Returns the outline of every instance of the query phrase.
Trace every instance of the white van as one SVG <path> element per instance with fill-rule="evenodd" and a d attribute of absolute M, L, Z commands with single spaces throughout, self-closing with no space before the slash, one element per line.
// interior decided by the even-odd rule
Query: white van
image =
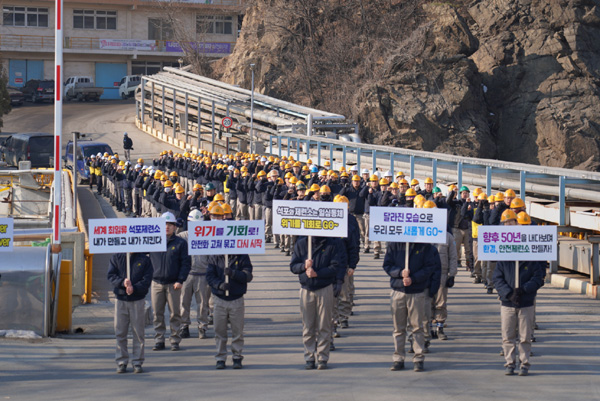
<path fill-rule="evenodd" d="M 137 75 L 129 75 L 131 76 L 126 76 L 121 79 L 119 87 L 119 94 L 122 99 L 126 99 L 133 96 L 137 87 L 141 84 L 141 77 Z"/>

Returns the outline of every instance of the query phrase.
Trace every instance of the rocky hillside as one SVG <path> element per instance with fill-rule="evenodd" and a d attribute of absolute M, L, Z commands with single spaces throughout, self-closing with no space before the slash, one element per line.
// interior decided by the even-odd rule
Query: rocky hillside
<path fill-rule="evenodd" d="M 417 149 L 562 167 L 600 171 L 600 0 L 481 0 L 473 2 L 436 2 L 421 0 L 294 0 L 256 0 L 251 3 L 245 18 L 240 39 L 233 54 L 217 63 L 214 72 L 218 79 L 250 87 L 249 63 L 257 64 L 256 89 L 265 94 L 343 114 L 359 123 L 364 142 Z"/>

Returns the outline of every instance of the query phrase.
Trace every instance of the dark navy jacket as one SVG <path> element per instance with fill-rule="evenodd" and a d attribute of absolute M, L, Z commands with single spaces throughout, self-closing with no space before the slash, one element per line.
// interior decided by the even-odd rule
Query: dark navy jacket
<path fill-rule="evenodd" d="M 544 282 L 546 263 L 537 261 L 523 261 L 519 262 L 519 287 L 524 293 L 520 296 L 519 305 L 512 303 L 509 299 L 515 288 L 515 272 L 516 262 L 512 261 L 499 261 L 496 266 L 493 276 L 493 282 L 503 306 L 516 308 L 533 306 L 536 294 L 538 289 L 543 286 Z"/>
<path fill-rule="evenodd" d="M 191 268 L 191 259 L 188 253 L 188 245 L 186 241 L 176 235 L 172 235 L 167 241 L 167 248 L 166 252 L 156 252 L 150 253 L 150 258 L 154 269 L 153 280 L 160 284 L 171 284 L 178 282 L 182 284 L 186 280 Z"/>
<path fill-rule="evenodd" d="M 308 257 L 307 236 L 299 236 L 295 244 L 292 259 L 290 263 L 290 269 L 292 273 L 297 274 L 302 288 L 313 291 L 326 287 L 334 283 L 338 277 L 342 277 L 346 273 L 347 257 L 344 245 L 340 238 L 328 237 L 312 237 L 312 250 L 313 268 L 318 276 L 314 278 L 308 278 L 306 274 L 305 262 Z"/>
<path fill-rule="evenodd" d="M 247 283 L 252 281 L 253 277 L 252 273 L 253 267 L 248 255 L 229 255 L 229 267 L 233 270 L 229 280 L 229 295 L 225 297 L 225 291 L 219 288 L 221 284 L 225 283 L 225 276 L 224 272 L 225 260 L 225 255 L 214 255 L 208 257 L 207 266 L 207 281 L 211 288 L 212 293 L 219 298 L 230 301 L 241 298 L 247 292 Z"/>
<path fill-rule="evenodd" d="M 146 255 L 138 253 L 131 254 L 130 261 L 130 271 L 131 275 L 130 280 L 134 289 L 132 295 L 127 295 L 123 283 L 127 276 L 126 259 L 126 253 L 117 253 L 112 255 L 109 264 L 109 269 L 107 274 L 107 278 L 114 287 L 113 292 L 118 300 L 127 301 L 137 301 L 145 298 L 151 285 L 153 272 L 151 261 Z"/>
<path fill-rule="evenodd" d="M 410 277 L 412 281 L 411 286 L 405 287 L 403 283 L 402 274 L 405 263 L 405 243 L 393 242 L 388 243 L 388 244 L 383 264 L 383 268 L 390 277 L 390 284 L 392 289 L 410 294 L 419 293 L 424 291 L 430 283 L 431 277 L 440 262 L 439 254 L 436 248 L 430 244 L 418 243 L 410 244 L 409 261 L 409 265 Z"/>

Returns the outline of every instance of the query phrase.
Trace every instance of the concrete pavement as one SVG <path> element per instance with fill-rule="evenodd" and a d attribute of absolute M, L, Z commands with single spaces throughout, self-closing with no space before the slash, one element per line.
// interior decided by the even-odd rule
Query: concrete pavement
<path fill-rule="evenodd" d="M 181 352 L 152 352 L 153 329 L 147 326 L 145 374 L 115 374 L 114 341 L 112 334 L 112 304 L 108 301 L 77 307 L 74 316 L 74 328 L 81 327 L 85 333 L 35 341 L 0 339 L 0 398 L 15 400 L 114 399 L 203 399 L 226 400 L 241 398 L 252 400 L 360 399 L 373 400 L 429 398 L 450 400 L 511 399 L 549 400 L 582 399 L 600 399 L 600 386 L 597 379 L 600 373 L 599 318 L 597 302 L 561 289 L 545 287 L 539 292 L 537 308 L 539 329 L 529 377 L 506 377 L 503 373 L 503 357 L 499 356 L 500 344 L 499 302 L 496 295 L 487 295 L 481 285 L 474 285 L 464 270 L 459 273 L 456 286 L 450 292 L 448 328 L 449 341 L 434 340 L 425 361 L 425 373 L 414 373 L 410 360 L 405 371 L 389 372 L 393 350 L 388 281 L 380 262 L 363 253 L 356 275 L 357 295 L 355 313 L 348 329 L 340 330 L 342 337 L 335 341 L 338 350 L 331 354 L 329 371 L 304 371 L 297 278 L 289 272 L 289 260 L 269 244 L 266 256 L 252 256 L 255 273 L 246 298 L 245 370 L 214 370 L 215 345 L 211 326 L 208 339 L 184 339 Z"/>

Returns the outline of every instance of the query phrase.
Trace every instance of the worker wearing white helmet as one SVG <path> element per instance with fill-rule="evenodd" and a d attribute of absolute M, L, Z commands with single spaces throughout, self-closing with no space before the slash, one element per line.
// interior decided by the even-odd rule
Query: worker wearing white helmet
<path fill-rule="evenodd" d="M 193 255 L 191 258 L 191 269 L 187 279 L 183 284 L 181 296 L 181 315 L 182 321 L 181 338 L 190 338 L 189 326 L 191 325 L 191 306 L 193 297 L 196 301 L 196 319 L 198 331 L 198 338 L 205 339 L 208 328 L 210 311 L 209 304 L 211 293 L 206 277 L 207 261 L 208 255 Z M 188 231 L 179 232 L 178 236 L 188 242 L 188 233 L 190 229 L 193 230 L 193 222 L 205 220 L 203 214 L 197 209 L 192 209 L 188 215 Z"/>

